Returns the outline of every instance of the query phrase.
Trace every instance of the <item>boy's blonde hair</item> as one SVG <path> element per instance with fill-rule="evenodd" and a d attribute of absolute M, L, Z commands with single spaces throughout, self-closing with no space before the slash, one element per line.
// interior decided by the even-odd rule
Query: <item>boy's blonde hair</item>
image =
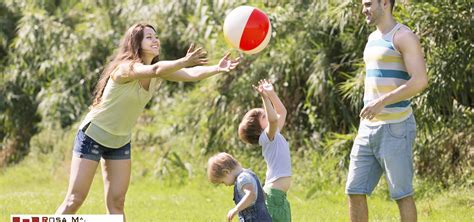
<path fill-rule="evenodd" d="M 240 166 L 240 164 L 234 157 L 227 153 L 223 152 L 221 152 L 211 157 L 208 161 L 207 173 L 209 181 L 212 183 L 217 183 L 220 181 L 217 181 L 225 176 L 224 170 L 228 170 L 229 172 L 236 168 L 236 167 Z"/>
<path fill-rule="evenodd" d="M 258 144 L 259 142 L 259 138 L 263 130 L 260 124 L 259 120 L 261 115 L 263 115 L 264 111 L 262 108 L 255 108 L 248 111 L 243 118 L 240 124 L 239 125 L 238 131 L 239 137 L 240 139 L 247 143 L 254 144 Z"/>

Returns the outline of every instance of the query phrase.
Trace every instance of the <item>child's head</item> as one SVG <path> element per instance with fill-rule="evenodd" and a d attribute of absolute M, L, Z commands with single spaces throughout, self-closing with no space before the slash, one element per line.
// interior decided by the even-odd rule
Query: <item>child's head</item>
<path fill-rule="evenodd" d="M 255 108 L 248 111 L 243 118 L 239 126 L 238 133 L 240 139 L 247 143 L 254 144 L 258 144 L 260 136 L 263 130 L 267 127 L 268 123 L 265 113 L 265 110 L 261 108 Z"/>
<path fill-rule="evenodd" d="M 239 166 L 240 168 L 240 163 L 233 157 L 229 153 L 221 152 L 211 157 L 208 161 L 208 166 L 207 171 L 209 182 L 217 184 L 223 183 L 228 186 L 233 185 L 235 180 L 235 176 L 230 173 Z"/>

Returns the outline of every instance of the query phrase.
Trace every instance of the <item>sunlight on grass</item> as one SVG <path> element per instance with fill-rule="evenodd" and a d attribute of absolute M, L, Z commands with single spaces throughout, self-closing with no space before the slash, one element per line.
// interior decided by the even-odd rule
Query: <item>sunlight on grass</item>
<path fill-rule="evenodd" d="M 127 196 L 126 211 L 128 221 L 224 221 L 227 211 L 234 206 L 232 199 L 232 187 L 216 186 L 209 183 L 202 175 L 198 175 L 182 185 L 176 182 L 157 179 L 151 176 L 133 176 Z M 10 214 L 52 214 L 63 200 L 67 187 L 67 167 L 59 168 L 52 168 L 54 161 L 46 159 L 41 162 L 34 158 L 29 158 L 20 164 L 2 171 L 0 175 L 0 221 L 9 221 Z M 289 194 L 289 199 L 292 211 L 293 221 L 348 221 L 347 202 L 342 185 L 328 190 L 317 190 L 310 199 L 306 199 L 308 189 L 295 183 Z M 417 201 L 418 211 L 420 221 L 472 221 L 474 216 L 473 209 L 474 197 L 466 190 L 456 191 L 439 193 L 432 198 L 425 198 Z M 398 221 L 398 210 L 395 202 L 388 200 L 382 183 L 372 197 L 368 198 L 371 221 Z M 98 170 L 87 200 L 78 213 L 83 214 L 104 214 L 105 210 L 103 198 L 102 178 Z"/>

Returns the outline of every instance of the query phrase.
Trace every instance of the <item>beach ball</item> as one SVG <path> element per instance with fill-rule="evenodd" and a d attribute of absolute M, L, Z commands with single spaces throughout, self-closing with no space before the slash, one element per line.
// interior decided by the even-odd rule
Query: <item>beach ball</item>
<path fill-rule="evenodd" d="M 254 54 L 263 50 L 269 44 L 271 33 L 271 25 L 268 16 L 258 8 L 250 6 L 239 6 L 231 11 L 226 17 L 224 22 L 223 31 L 226 42 L 233 47 L 248 54 Z"/>

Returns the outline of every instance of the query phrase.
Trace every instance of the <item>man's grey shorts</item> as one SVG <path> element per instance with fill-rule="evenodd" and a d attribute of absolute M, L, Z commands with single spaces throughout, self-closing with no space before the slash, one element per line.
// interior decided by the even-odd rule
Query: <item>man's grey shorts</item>
<path fill-rule="evenodd" d="M 392 199 L 396 200 L 413 195 L 413 187 L 412 183 L 413 177 L 413 167 L 412 148 L 414 143 L 416 131 L 416 123 L 413 115 L 403 121 L 398 123 L 391 123 L 375 126 L 371 126 L 361 123 L 359 127 L 358 134 L 354 142 L 350 156 L 350 160 L 349 171 L 346 184 L 346 194 L 366 194 L 370 195 L 377 184 L 382 174 L 385 173 L 386 180 L 389 187 L 390 194 Z"/>

